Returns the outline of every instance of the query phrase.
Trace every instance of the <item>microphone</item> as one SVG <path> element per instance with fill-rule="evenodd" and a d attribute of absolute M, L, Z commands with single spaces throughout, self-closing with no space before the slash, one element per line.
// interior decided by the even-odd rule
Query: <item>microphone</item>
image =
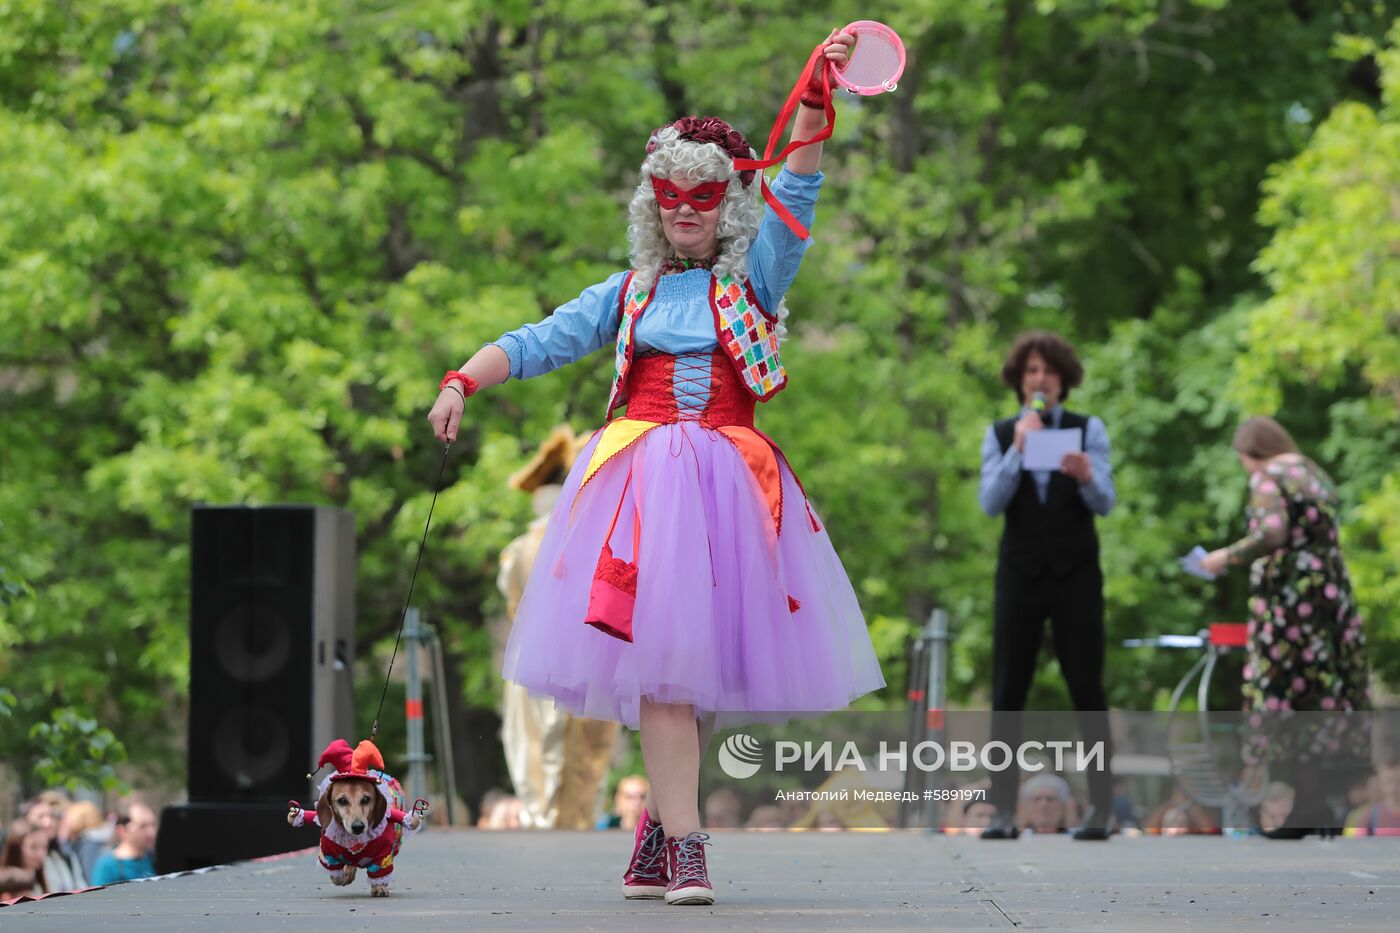
<path fill-rule="evenodd" d="M 1032 394 L 1030 401 L 1029 406 L 1032 411 L 1043 416 L 1047 410 L 1047 400 L 1045 394 L 1038 391 Z"/>

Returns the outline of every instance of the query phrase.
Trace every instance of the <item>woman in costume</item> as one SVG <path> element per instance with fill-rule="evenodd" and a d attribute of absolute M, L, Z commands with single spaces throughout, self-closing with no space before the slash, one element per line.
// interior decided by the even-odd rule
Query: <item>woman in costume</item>
<path fill-rule="evenodd" d="M 505 656 L 503 676 L 581 716 L 615 720 L 639 730 L 651 791 L 622 887 L 627 898 L 664 898 L 670 904 L 713 904 L 698 810 L 698 769 L 714 727 L 833 711 L 884 684 L 853 589 L 813 508 L 778 447 L 754 427 L 754 408 L 786 386 L 779 345 L 786 335 L 784 297 L 797 272 L 806 244 L 792 229 L 812 222 L 821 181 L 819 142 L 792 151 L 772 190 L 796 222 L 759 209 L 755 171 L 736 171 L 733 160 L 755 158 L 743 136 L 719 118 L 686 117 L 652 132 L 630 210 L 631 267 L 584 291 L 544 320 L 508 333 L 447 375 L 428 419 L 440 440 L 454 440 L 467 397 L 484 387 L 551 371 L 605 347 L 615 348 L 615 376 L 605 424 L 581 452 L 563 488 L 520 605 Z M 803 94 L 791 137 L 809 141 L 826 127 L 825 83 L 815 79 Z M 853 37 L 834 32 L 821 44 L 826 60 L 839 67 L 848 59 Z"/>
<path fill-rule="evenodd" d="M 1249 639 L 1243 689 L 1247 709 L 1259 714 L 1260 730 L 1246 747 L 1247 755 L 1293 762 L 1295 803 L 1285 823 L 1262 833 L 1269 838 L 1296 839 L 1313 832 L 1335 835 L 1339 822 L 1327 803 L 1323 765 L 1366 760 L 1369 730 L 1364 718 L 1349 715 L 1369 708 L 1368 677 L 1363 622 L 1339 543 L 1340 505 L 1335 483 L 1322 468 L 1301 453 L 1288 431 L 1272 418 L 1261 416 L 1248 419 L 1238 429 L 1232 444 L 1250 478 L 1247 536 L 1204 557 L 1203 568 L 1218 575 L 1233 567 L 1250 567 Z M 1292 720 L 1294 712 L 1329 712 L 1337 714 Z"/>

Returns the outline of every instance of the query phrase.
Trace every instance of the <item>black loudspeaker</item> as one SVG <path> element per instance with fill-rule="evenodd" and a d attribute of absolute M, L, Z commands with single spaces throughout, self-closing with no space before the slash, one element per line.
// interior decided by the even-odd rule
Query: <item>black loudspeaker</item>
<path fill-rule="evenodd" d="M 353 514 L 338 509 L 290 505 L 262 507 L 197 506 L 192 511 L 188 789 L 191 802 L 280 802 L 302 797 L 310 789 L 306 778 L 321 750 L 335 737 L 353 741 L 354 703 L 353 699 L 355 535 Z"/>
<path fill-rule="evenodd" d="M 331 508 L 289 505 L 264 507 L 198 506 L 192 510 L 188 804 L 165 808 L 156 847 L 160 871 L 182 870 L 306 846 L 306 834 L 285 825 L 286 804 L 290 798 L 314 808 L 307 776 L 325 746 L 336 737 L 354 742 L 355 527 L 352 513 Z"/>

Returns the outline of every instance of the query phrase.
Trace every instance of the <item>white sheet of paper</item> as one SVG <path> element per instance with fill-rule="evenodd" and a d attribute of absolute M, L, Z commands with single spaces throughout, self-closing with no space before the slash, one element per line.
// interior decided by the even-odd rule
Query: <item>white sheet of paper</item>
<path fill-rule="evenodd" d="M 1186 573 L 1207 580 L 1216 580 L 1216 574 L 1206 571 L 1201 564 L 1207 553 L 1202 546 L 1197 545 L 1187 554 L 1179 558 L 1180 565 Z"/>
<path fill-rule="evenodd" d="M 1023 458 L 1023 469 L 1028 470 L 1059 470 L 1064 454 L 1082 451 L 1082 428 L 1072 429 L 1046 429 L 1027 433 Z"/>

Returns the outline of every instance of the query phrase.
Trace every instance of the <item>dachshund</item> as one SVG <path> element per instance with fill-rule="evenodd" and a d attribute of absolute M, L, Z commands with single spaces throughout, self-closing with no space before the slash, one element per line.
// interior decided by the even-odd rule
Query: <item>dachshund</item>
<path fill-rule="evenodd" d="M 319 861 L 334 886 L 346 886 L 353 882 L 360 868 L 366 869 L 373 897 L 388 896 L 395 857 L 401 848 L 405 831 L 416 832 L 423 824 L 428 805 L 421 797 L 410 812 L 403 812 L 406 800 L 398 781 L 384 772 L 382 759 L 371 743 L 362 741 L 349 761 L 333 744 L 322 758 L 323 765 L 329 757 L 337 766 L 337 771 L 322 782 L 315 811 L 305 811 L 294 801 L 289 801 L 288 824 L 299 827 L 309 820 L 321 828 Z M 336 741 L 348 753 L 348 745 L 341 740 Z"/>

